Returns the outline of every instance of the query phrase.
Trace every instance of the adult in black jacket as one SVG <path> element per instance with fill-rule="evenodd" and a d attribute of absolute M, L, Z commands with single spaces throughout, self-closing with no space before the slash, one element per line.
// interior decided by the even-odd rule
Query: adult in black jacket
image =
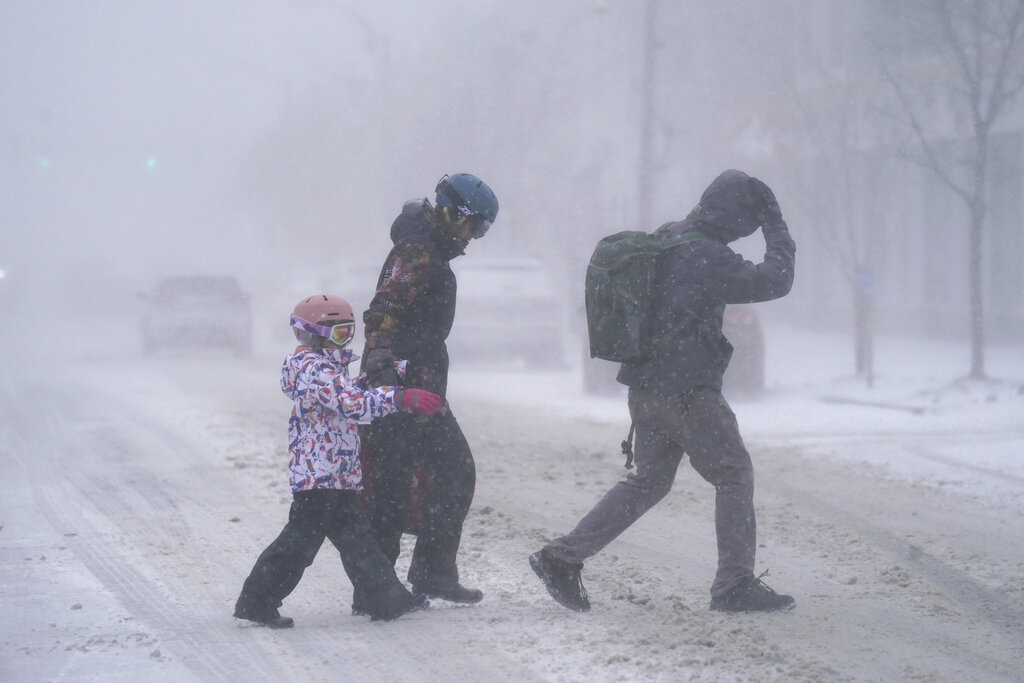
<path fill-rule="evenodd" d="M 584 612 L 590 605 L 579 574 L 585 559 L 599 552 L 669 492 L 682 457 L 687 454 L 694 469 L 716 488 L 716 530 L 718 545 L 718 570 L 711 588 L 711 609 L 727 611 L 773 611 L 793 608 L 793 597 L 777 594 L 754 575 L 756 528 L 753 501 L 753 468 L 731 409 L 721 394 L 722 379 L 733 349 L 721 330 L 725 305 L 773 300 L 788 293 L 793 283 L 795 246 L 772 191 L 761 181 L 737 170 L 727 170 L 714 179 L 688 217 L 663 229 L 671 233 L 696 232 L 699 236 L 667 251 L 658 264 L 653 329 L 654 351 L 646 361 L 622 364 L 617 380 L 629 386 L 629 410 L 636 429 L 636 470 L 614 486 L 569 534 L 553 541 L 530 557 L 531 564 L 554 598 L 567 607 Z M 767 249 L 762 264 L 747 262 L 727 245 L 761 227 Z"/>
<path fill-rule="evenodd" d="M 437 187 L 434 207 L 426 198 L 407 202 L 390 229 L 394 245 L 382 268 L 374 298 L 364 316 L 365 335 L 364 368 L 374 386 L 402 384 L 395 365 L 397 359 L 408 360 L 403 384 L 428 390 L 445 398 L 449 362 L 446 341 L 454 319 L 456 302 L 456 279 L 448 262 L 463 253 L 471 239 L 482 237 L 498 213 L 498 203 L 491 189 L 477 177 L 464 173 L 442 178 Z M 484 597 L 481 591 L 461 586 L 456 561 L 464 521 L 472 501 L 475 485 L 475 467 L 471 450 L 453 413 L 447 408 L 429 417 L 397 414 L 378 419 L 364 433 L 371 459 L 369 508 L 379 545 L 393 563 L 397 560 L 409 504 L 414 467 L 417 463 L 425 469 L 431 481 L 419 520 L 416 543 L 408 575 L 414 593 L 461 603 L 476 603 Z"/>

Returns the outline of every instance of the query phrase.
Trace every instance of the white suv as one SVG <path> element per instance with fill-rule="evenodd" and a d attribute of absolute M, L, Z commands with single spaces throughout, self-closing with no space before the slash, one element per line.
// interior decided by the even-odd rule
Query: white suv
<path fill-rule="evenodd" d="M 540 260 L 527 257 L 492 259 L 470 257 L 451 262 L 458 279 L 457 309 L 453 328 L 447 342 L 450 354 L 455 362 L 520 360 L 535 366 L 555 366 L 564 364 L 566 319 L 567 311 Z"/>

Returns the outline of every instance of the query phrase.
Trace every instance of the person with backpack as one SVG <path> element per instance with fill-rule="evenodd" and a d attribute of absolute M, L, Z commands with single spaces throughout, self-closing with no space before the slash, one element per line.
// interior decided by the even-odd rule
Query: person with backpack
<path fill-rule="evenodd" d="M 646 315 L 621 320 L 617 326 L 635 331 L 621 336 L 642 350 L 622 362 L 617 380 L 629 387 L 628 405 L 635 430 L 635 471 L 612 487 L 570 533 L 552 541 L 528 558 L 533 569 L 556 602 L 576 611 L 590 610 L 589 598 L 581 580 L 582 564 L 614 540 L 669 492 L 683 456 L 689 454 L 691 466 L 716 489 L 715 518 L 719 567 L 710 589 L 712 610 L 735 612 L 781 611 L 795 607 L 794 598 L 774 592 L 755 573 L 756 527 L 753 500 L 753 468 L 734 414 L 721 392 L 723 376 L 733 349 L 721 330 L 725 305 L 767 301 L 787 295 L 793 283 L 795 246 L 773 193 L 765 183 L 738 170 L 727 170 L 714 179 L 686 219 L 660 227 L 651 237 L 664 247 L 651 262 L 650 305 Z M 728 244 L 761 228 L 767 248 L 762 262 L 755 265 L 733 251 Z M 608 340 L 594 340 L 602 321 L 589 320 L 592 351 Z M 592 303 L 599 304 L 612 293 L 594 294 Z M 630 269 L 619 266 L 612 276 Z M 614 241 L 622 248 L 621 234 Z"/>
<path fill-rule="evenodd" d="M 374 296 L 364 316 L 365 337 L 364 368 L 374 386 L 399 384 L 394 367 L 396 357 L 409 360 L 404 384 L 446 396 L 449 361 L 446 340 L 454 320 L 456 303 L 456 278 L 448 262 L 464 253 L 471 240 L 483 237 L 498 214 L 498 203 L 492 188 L 471 173 L 444 175 L 435 188 L 435 206 L 426 198 L 407 201 L 390 229 L 394 244 L 383 265 Z M 365 431 L 372 463 L 368 504 L 378 543 L 394 565 L 398 557 L 412 490 L 414 467 L 424 472 L 429 483 L 417 525 L 417 539 L 407 576 L 415 593 L 457 603 L 477 603 L 484 597 L 482 591 L 461 585 L 456 561 L 463 527 L 475 490 L 475 465 L 469 445 L 447 401 L 442 410 L 430 416 L 390 415 L 374 421 Z M 354 599 L 353 611 L 361 611 L 361 605 Z"/>
<path fill-rule="evenodd" d="M 289 424 L 290 483 L 293 497 L 287 523 L 276 539 L 261 553 L 246 580 L 235 605 L 234 617 L 275 628 L 291 628 L 295 620 L 279 614 L 278 608 L 298 584 L 306 568 L 311 565 L 326 537 L 338 549 L 346 572 L 366 612 L 373 619 L 390 620 L 430 605 L 425 595 L 413 595 L 403 585 L 376 542 L 358 496 L 363 489 L 358 424 L 400 411 L 428 415 L 440 409 L 441 397 L 423 390 L 394 386 L 369 388 L 363 376 L 350 379 L 348 365 L 358 357 L 347 347 L 354 333 L 354 314 L 348 301 L 334 295 L 318 294 L 302 299 L 295 307 L 289 321 L 299 345 L 282 363 L 281 390 L 294 402 Z M 406 364 L 396 363 L 396 374 Z"/>

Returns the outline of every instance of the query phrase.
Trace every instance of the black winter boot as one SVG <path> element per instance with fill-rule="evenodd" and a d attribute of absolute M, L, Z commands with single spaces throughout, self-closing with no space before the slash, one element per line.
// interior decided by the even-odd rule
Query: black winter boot
<path fill-rule="evenodd" d="M 560 604 L 572 610 L 581 612 L 590 610 L 588 594 L 582 582 L 581 575 L 582 564 L 575 565 L 556 558 L 542 549 L 528 557 L 531 567 L 537 575 L 544 583 L 550 595 Z"/>
<path fill-rule="evenodd" d="M 396 606 L 378 613 L 371 616 L 371 621 L 379 621 L 377 620 L 391 621 L 411 612 L 427 609 L 430 603 L 426 595 L 422 594 L 411 595 Z"/>
<path fill-rule="evenodd" d="M 758 577 L 751 576 L 725 593 L 711 599 L 710 610 L 733 612 L 761 612 L 784 611 L 795 608 L 795 599 L 789 595 L 778 594 L 761 580 L 769 571 L 765 571 Z"/>
<path fill-rule="evenodd" d="M 291 628 L 294 624 L 294 620 L 289 617 L 284 617 L 279 614 L 278 609 L 240 596 L 236 604 L 233 616 L 237 618 L 243 619 L 264 625 L 270 628 L 278 629 Z"/>
<path fill-rule="evenodd" d="M 467 588 L 458 583 L 448 587 L 434 587 L 418 585 L 413 585 L 413 593 L 423 593 L 430 598 L 442 599 L 446 601 L 464 604 L 474 604 L 479 602 L 483 599 L 483 594 L 481 590 Z"/>
<path fill-rule="evenodd" d="M 354 594 L 352 604 L 352 616 L 370 616 L 372 621 L 384 620 L 388 622 L 408 613 L 425 609 L 429 607 L 429 600 L 425 594 L 412 594 L 403 588 L 389 590 L 385 599 L 377 601 L 371 601 Z M 375 606 L 370 603 L 377 602 Z"/>

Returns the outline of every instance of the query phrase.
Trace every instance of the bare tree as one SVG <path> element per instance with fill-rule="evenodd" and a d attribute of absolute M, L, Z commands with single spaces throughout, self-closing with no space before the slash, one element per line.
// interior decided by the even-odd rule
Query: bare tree
<path fill-rule="evenodd" d="M 805 53 L 801 59 L 802 68 L 778 127 L 783 152 L 793 157 L 793 167 L 799 169 L 800 209 L 806 216 L 813 216 L 814 236 L 834 261 L 853 298 L 854 357 L 856 374 L 872 387 L 874 378 L 874 328 L 875 280 L 879 265 L 879 235 L 885 234 L 880 198 L 886 185 L 890 159 L 887 150 L 887 129 L 873 102 L 878 85 L 858 65 L 861 46 L 854 41 L 838 51 L 833 44 L 815 47 L 811 36 L 804 36 Z M 832 58 L 826 57 L 825 49 L 833 49 Z"/>
<path fill-rule="evenodd" d="M 886 14 L 878 24 L 886 26 L 876 36 L 884 77 L 893 88 L 900 117 L 908 126 L 917 143 L 911 158 L 933 172 L 941 183 L 965 203 L 969 216 L 968 233 L 969 257 L 968 266 L 971 354 L 970 379 L 985 378 L 984 347 L 984 312 L 982 290 L 982 246 L 988 205 L 986 194 L 994 129 L 1011 111 L 1011 106 L 1024 89 L 1024 0 L 885 0 Z M 936 112 L 933 105 L 935 92 L 943 93 L 954 108 L 951 112 Z M 939 145 L 952 137 L 963 153 L 949 158 L 940 152 Z"/>

